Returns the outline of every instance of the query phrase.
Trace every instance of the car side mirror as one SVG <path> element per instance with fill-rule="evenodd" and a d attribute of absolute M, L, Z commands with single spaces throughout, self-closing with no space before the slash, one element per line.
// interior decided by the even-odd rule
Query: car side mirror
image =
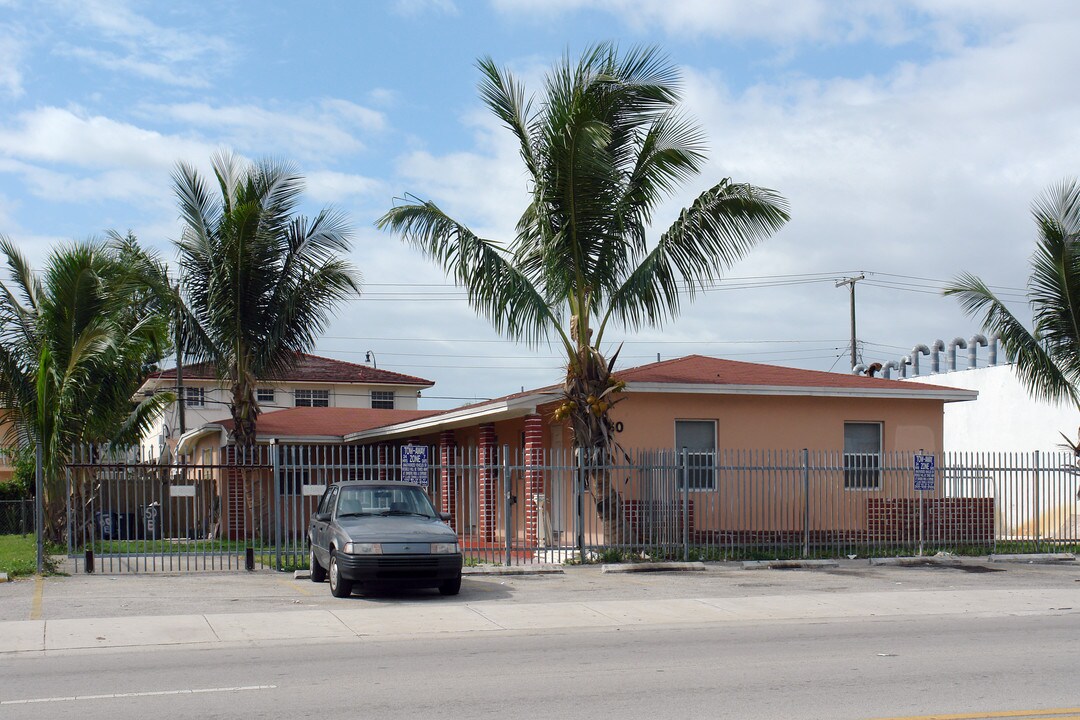
<path fill-rule="evenodd" d="M 439 517 L 442 521 L 446 522 L 450 521 L 452 517 L 450 513 L 444 512 L 440 512 Z"/>
<path fill-rule="evenodd" d="M 315 513 L 315 519 L 320 521 L 324 521 L 329 520 L 331 514 L 323 512 L 325 513 Z"/>

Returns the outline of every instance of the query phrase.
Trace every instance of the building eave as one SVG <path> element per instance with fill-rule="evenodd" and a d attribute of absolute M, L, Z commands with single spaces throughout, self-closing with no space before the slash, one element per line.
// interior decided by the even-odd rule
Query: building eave
<path fill-rule="evenodd" d="M 492 422 L 520 417 L 537 412 L 536 407 L 550 402 L 557 398 L 557 394 L 549 392 L 538 392 L 503 400 L 499 400 L 470 406 L 428 417 L 348 434 L 344 438 L 345 442 L 360 442 L 373 439 L 392 439 L 414 435 L 471 426 L 479 421 Z"/>
<path fill-rule="evenodd" d="M 788 386 L 697 384 L 685 383 L 646 383 L 628 383 L 625 392 L 630 393 L 662 393 L 716 395 L 750 395 L 808 397 L 932 400 L 947 402 L 972 401 L 977 399 L 979 392 L 970 390 L 941 388 L 912 390 L 906 387 L 892 388 L 810 387 Z"/>

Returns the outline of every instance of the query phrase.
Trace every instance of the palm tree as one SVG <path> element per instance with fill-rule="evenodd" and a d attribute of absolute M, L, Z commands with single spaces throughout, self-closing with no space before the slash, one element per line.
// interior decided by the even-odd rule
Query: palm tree
<path fill-rule="evenodd" d="M 191 358 L 213 362 L 231 392 L 230 409 L 234 423 L 234 439 L 239 449 L 254 446 L 259 409 L 255 396 L 256 379 L 276 376 L 289 368 L 299 353 L 310 349 L 329 320 L 329 312 L 359 290 L 359 276 L 340 255 L 350 250 L 350 231 L 343 214 L 324 208 L 313 220 L 294 214 L 303 190 L 303 181 L 291 165 L 268 161 L 247 163 L 230 154 L 216 154 L 211 160 L 218 193 L 213 194 L 195 168 L 181 162 L 172 176 L 183 222 L 183 233 L 177 244 L 180 253 L 181 287 L 189 321 L 184 346 Z"/>
<path fill-rule="evenodd" d="M 1034 325 L 1030 331 L 980 279 L 972 274 L 963 274 L 945 291 L 945 295 L 956 295 L 968 316 L 981 317 L 984 330 L 999 336 L 1007 358 L 1014 363 L 1016 372 L 1035 399 L 1080 403 L 1080 244 L 1080 186 L 1074 178 L 1051 188 L 1033 203 L 1032 212 L 1039 232 L 1036 247 L 1031 261 L 1032 271 L 1028 281 L 1028 299 L 1033 312 Z M 1071 444 L 1076 452 L 1080 446 Z"/>
<path fill-rule="evenodd" d="M 620 499 L 603 467 L 614 446 L 610 409 L 623 385 L 612 373 L 618 350 L 607 360 L 600 350 L 609 323 L 631 329 L 659 325 L 678 314 L 683 293 L 690 297 L 789 219 L 785 200 L 773 191 L 725 179 L 704 191 L 651 246 L 646 237 L 656 206 L 681 184 L 700 173 L 706 159 L 701 131 L 679 112 L 678 70 L 654 48 L 638 48 L 621 55 L 611 43 L 589 48 L 575 64 L 568 56 L 548 74 L 542 99 L 527 98 L 524 86 L 489 58 L 480 60 L 480 94 L 485 104 L 517 138 L 532 198 L 517 222 L 516 237 L 507 244 L 479 237 L 431 202 L 409 197 L 383 215 L 377 226 L 394 231 L 438 263 L 464 287 L 472 307 L 488 317 L 498 331 L 533 346 L 554 335 L 566 355 L 564 394 L 555 418 L 569 420 L 575 446 L 587 454 L 596 509 L 609 532 L 620 513 Z"/>
<path fill-rule="evenodd" d="M 42 447 L 46 534 L 57 542 L 64 536 L 66 496 L 64 466 L 71 458 L 72 447 L 86 443 L 107 443 L 124 446 L 136 443 L 172 399 L 167 392 L 134 403 L 132 399 L 145 376 L 148 366 L 166 353 L 168 319 L 146 284 L 144 275 L 156 260 L 139 248 L 133 237 L 112 234 L 110 243 L 82 242 L 54 249 L 40 278 L 14 244 L 0 235 L 0 251 L 5 257 L 11 278 L 0 286 L 0 406 L 6 414 L 2 421 L 13 425 L 15 441 L 23 447 Z"/>

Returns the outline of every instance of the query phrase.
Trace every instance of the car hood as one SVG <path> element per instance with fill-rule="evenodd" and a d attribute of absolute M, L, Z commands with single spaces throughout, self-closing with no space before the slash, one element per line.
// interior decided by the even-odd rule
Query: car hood
<path fill-rule="evenodd" d="M 398 515 L 396 516 L 370 516 L 340 519 L 339 524 L 341 529 L 353 542 L 456 542 L 457 534 L 440 519 Z"/>

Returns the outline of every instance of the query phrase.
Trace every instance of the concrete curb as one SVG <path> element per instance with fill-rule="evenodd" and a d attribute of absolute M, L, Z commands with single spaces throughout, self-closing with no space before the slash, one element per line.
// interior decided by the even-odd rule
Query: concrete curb
<path fill-rule="evenodd" d="M 761 561 L 743 561 L 741 564 L 743 569 L 751 570 L 758 569 L 812 569 L 838 567 L 840 563 L 835 560 L 822 559 L 818 560 L 783 560 Z"/>
<path fill-rule="evenodd" d="M 0 583 L 5 583 L 9 581 L 9 577 L 7 573 L 3 572 L 0 572 Z"/>
<path fill-rule="evenodd" d="M 1011 554 L 991 555 L 987 558 L 989 562 L 1004 562 L 1023 563 L 1046 564 L 1071 563 L 1076 561 L 1076 556 L 1072 553 L 1054 553 L 1050 554 Z"/>
<path fill-rule="evenodd" d="M 870 565 L 879 566 L 893 566 L 912 567 L 942 565 L 958 565 L 963 563 L 959 558 L 952 556 L 945 557 L 929 556 L 905 556 L 901 557 L 888 557 L 870 558 Z"/>
<path fill-rule="evenodd" d="M 706 571 L 706 566 L 701 562 L 644 562 L 640 563 L 608 564 L 601 565 L 601 573 L 629 573 L 652 572 L 675 572 Z"/>
<path fill-rule="evenodd" d="M 564 568 L 559 565 L 543 564 L 541 565 L 501 566 L 490 565 L 469 567 L 463 568 L 463 575 L 527 575 L 560 574 L 564 573 Z"/>

